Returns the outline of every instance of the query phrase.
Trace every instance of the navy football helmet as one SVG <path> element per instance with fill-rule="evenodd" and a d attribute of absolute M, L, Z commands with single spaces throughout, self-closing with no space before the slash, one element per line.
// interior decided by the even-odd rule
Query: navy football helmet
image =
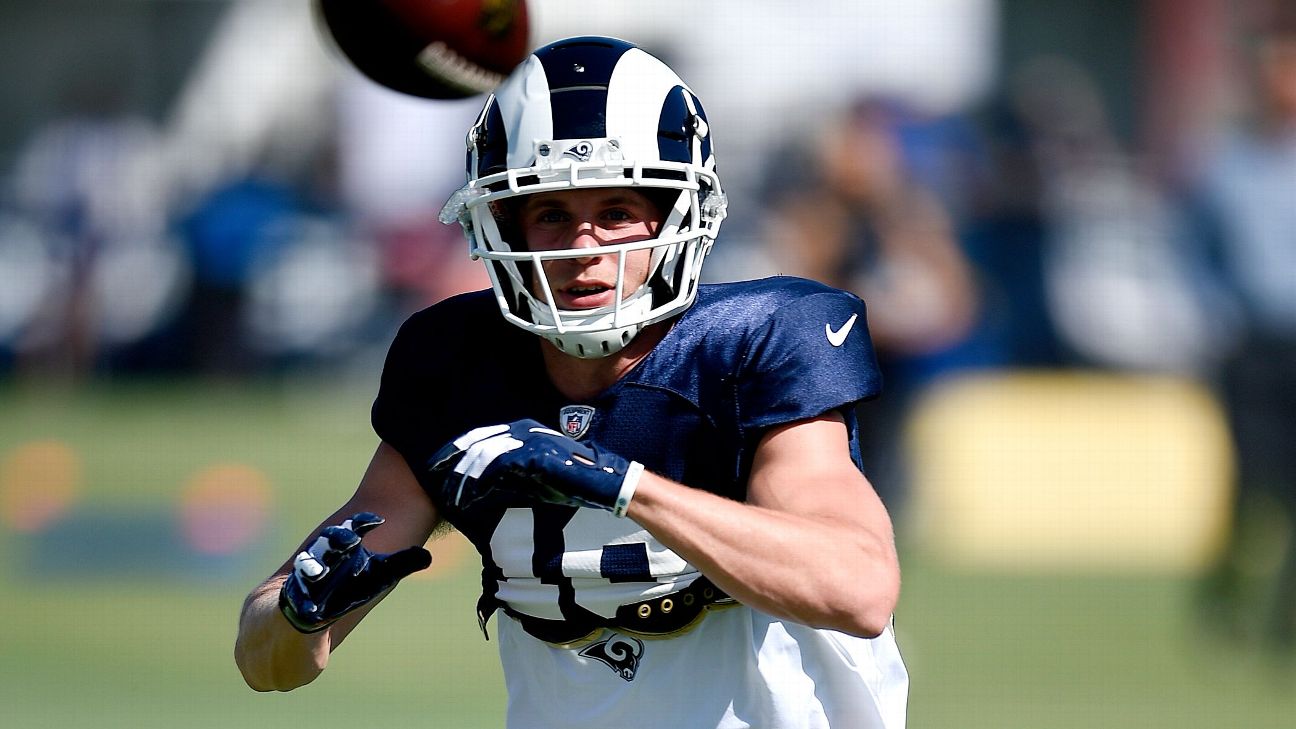
<path fill-rule="evenodd" d="M 582 358 L 604 357 L 620 350 L 645 326 L 680 313 L 694 301 L 702 265 L 727 210 L 716 167 L 708 121 L 698 98 L 668 65 L 629 42 L 603 37 L 578 37 L 555 42 L 536 50 L 489 98 L 468 135 L 467 185 L 450 198 L 440 219 L 463 224 L 472 256 L 485 261 L 504 319 L 550 341 L 563 352 Z M 509 198 L 533 193 L 588 187 L 634 187 L 665 201 L 666 217 L 655 239 L 605 246 L 604 254 L 618 256 L 616 303 L 593 310 L 557 309 L 540 264 L 546 260 L 581 257 L 582 251 L 528 251 L 504 212 Z M 647 248 L 652 250 L 649 279 L 635 291 L 623 290 L 626 253 Z"/>

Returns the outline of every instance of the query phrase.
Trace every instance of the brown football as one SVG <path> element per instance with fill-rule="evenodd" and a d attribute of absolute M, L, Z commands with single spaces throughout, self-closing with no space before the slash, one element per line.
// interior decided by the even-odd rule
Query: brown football
<path fill-rule="evenodd" d="M 529 53 L 529 27 L 526 0 L 313 0 L 321 28 L 332 43 L 356 68 L 373 81 L 398 92 L 433 99 L 455 99 L 491 92 Z"/>

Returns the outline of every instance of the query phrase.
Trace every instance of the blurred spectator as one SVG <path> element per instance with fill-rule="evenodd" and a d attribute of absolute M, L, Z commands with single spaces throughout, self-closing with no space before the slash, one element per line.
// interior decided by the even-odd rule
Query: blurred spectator
<path fill-rule="evenodd" d="M 1006 92 L 991 100 L 982 112 L 980 124 L 988 172 L 968 181 L 967 190 L 970 199 L 962 226 L 964 247 L 980 272 L 985 313 L 979 337 L 998 354 L 1001 362 L 1019 367 L 1054 367 L 1065 360 L 1056 327 L 1048 309 L 1044 275 L 1044 254 L 1049 228 L 1041 187 L 1044 173 L 1032 147 L 1032 131 Z"/>
<path fill-rule="evenodd" d="M 865 461 L 882 496 L 898 508 L 904 476 L 898 448 L 902 419 L 912 395 L 933 377 L 953 367 L 968 364 L 960 347 L 968 342 L 980 315 L 980 294 L 975 272 L 961 249 L 948 211 L 938 196 L 915 182 L 903 153 L 899 122 L 902 111 L 893 104 L 869 97 L 851 106 L 811 137 L 810 147 L 791 147 L 770 171 L 781 175 L 772 181 L 765 239 L 766 253 L 777 272 L 810 278 L 857 293 L 869 306 L 869 324 L 886 385 L 882 402 L 860 409 L 861 422 L 869 432 L 863 440 L 877 448 Z"/>
<path fill-rule="evenodd" d="M 1010 79 L 1008 88 L 1010 112 L 1021 126 L 1024 159 L 1031 172 L 1017 182 L 1031 187 L 1016 194 L 1031 200 L 1037 211 L 1038 259 L 1047 324 L 1039 329 L 1057 338 L 1056 364 L 1159 371 L 1198 372 L 1215 344 L 1209 322 L 1193 293 L 1190 259 L 1175 247 L 1178 223 L 1172 207 L 1112 131 L 1105 99 L 1088 71 L 1070 59 L 1047 55 L 1028 62 Z"/>
<path fill-rule="evenodd" d="M 181 228 L 190 247 L 195 265 L 195 286 L 185 316 L 191 364 L 197 371 L 219 375 L 247 375 L 255 363 L 245 327 L 247 291 L 257 262 L 274 256 L 278 246 L 284 243 L 281 231 L 298 212 L 301 204 L 294 190 L 287 185 L 256 175 L 230 181 L 207 196 L 181 221 Z"/>
<path fill-rule="evenodd" d="M 1197 216 L 1199 233 L 1219 283 L 1231 298 L 1236 340 L 1222 352 L 1228 357 L 1219 370 L 1219 390 L 1228 411 L 1238 454 L 1238 484 L 1233 529 L 1224 555 L 1205 580 L 1204 603 L 1213 626 L 1247 632 L 1253 609 L 1263 613 L 1263 642 L 1290 655 L 1296 648 L 1296 272 L 1296 21 L 1288 16 L 1261 31 L 1249 46 L 1248 68 L 1252 94 L 1246 116 L 1226 129 L 1202 161 L 1188 209 Z M 1276 566 L 1259 587 L 1249 579 L 1276 562 Z M 1273 534 L 1274 520 L 1281 520 L 1281 534 Z"/>
<path fill-rule="evenodd" d="M 125 107 L 118 82 L 106 74 L 91 74 L 70 84 L 59 113 L 33 133 L 18 154 L 14 179 L 16 207 L 41 244 L 44 263 L 27 269 L 45 278 L 40 303 L 15 344 L 20 366 L 43 373 L 87 374 L 107 358 L 148 337 L 173 319 L 187 284 L 188 266 L 182 252 L 166 233 L 165 181 L 162 174 L 159 132 L 147 118 Z"/>
<path fill-rule="evenodd" d="M 41 230 L 29 218 L 8 211 L 0 212 L 0 282 L 5 283 L 0 288 L 0 374 L 6 373 L 13 367 L 16 354 L 24 339 L 29 336 L 33 321 L 50 294 L 50 290 L 54 283 L 54 267 Z"/>
<path fill-rule="evenodd" d="M 313 366 L 343 362 L 352 355 L 363 354 L 365 345 L 381 346 L 388 335 L 387 321 L 379 307 L 380 276 L 378 251 L 370 240 L 356 236 L 354 228 L 338 216 L 327 212 L 302 211 L 276 222 L 267 233 L 275 240 L 255 262 L 245 293 L 248 305 L 240 325 L 249 345 L 256 355 L 258 366 Z"/>
<path fill-rule="evenodd" d="M 195 286 L 186 314 L 192 368 L 208 375 L 239 376 L 285 366 L 311 366 L 335 363 L 361 352 L 371 333 L 386 338 L 386 327 L 374 325 L 379 296 L 378 252 L 371 239 L 359 232 L 339 200 L 335 150 L 325 145 L 293 170 L 278 162 L 253 167 L 208 192 L 181 218 L 180 226 L 191 249 L 195 267 Z"/>

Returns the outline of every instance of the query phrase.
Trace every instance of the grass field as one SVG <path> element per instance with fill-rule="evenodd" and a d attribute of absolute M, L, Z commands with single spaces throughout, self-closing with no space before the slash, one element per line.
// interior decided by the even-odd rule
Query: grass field
<path fill-rule="evenodd" d="M 470 556 L 443 555 L 438 575 L 409 580 L 339 649 L 329 670 L 313 684 L 290 694 L 257 694 L 245 688 L 230 658 L 238 607 L 248 588 L 276 566 L 315 522 L 348 495 L 376 442 L 367 424 L 368 386 L 304 383 L 239 387 L 175 383 L 134 384 L 78 389 L 0 387 L 0 473 L 6 527 L 0 535 L 0 726 L 26 728 L 283 727 L 328 720 L 366 726 L 475 728 L 501 726 L 504 698 L 492 643 L 483 642 L 471 612 L 478 579 Z M 896 626 L 912 675 L 910 726 L 914 729 L 1143 729 L 1148 727 L 1277 729 L 1296 727 L 1296 676 L 1190 621 L 1188 581 L 1170 576 L 980 574 L 953 570 L 923 558 L 920 544 L 903 546 L 906 582 Z M 184 485 L 205 468 L 234 462 L 263 474 L 273 489 L 271 527 L 236 552 L 219 558 L 191 556 L 169 530 Z M 14 456 L 32 443 L 59 443 L 72 460 L 75 488 L 63 519 L 79 529 L 26 533 L 13 520 L 32 471 L 14 467 Z M 108 543 L 135 522 L 141 525 L 143 547 Z M 156 561 L 139 562 L 150 544 L 176 553 Z"/>

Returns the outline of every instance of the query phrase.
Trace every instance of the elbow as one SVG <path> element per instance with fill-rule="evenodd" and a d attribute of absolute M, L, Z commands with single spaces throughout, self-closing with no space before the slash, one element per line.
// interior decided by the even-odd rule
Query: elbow
<path fill-rule="evenodd" d="M 848 625 L 844 626 L 843 631 L 860 637 L 872 639 L 882 635 L 891 624 L 892 613 L 888 611 L 874 610 L 866 610 L 854 615 Z"/>
<path fill-rule="evenodd" d="M 251 689 L 258 692 L 268 692 L 278 690 L 287 690 L 275 681 L 273 674 L 245 649 L 241 642 L 235 646 L 235 662 L 246 685 Z"/>
<path fill-rule="evenodd" d="M 285 692 L 294 690 L 311 682 L 321 673 L 323 669 L 304 670 L 288 673 L 262 670 L 239 663 L 239 668 L 246 685 L 253 690 L 259 692 Z"/>
<path fill-rule="evenodd" d="M 310 683 L 323 672 L 325 666 L 314 656 L 304 661 L 299 660 L 288 663 L 277 659 L 268 652 L 249 648 L 241 641 L 235 645 L 235 662 L 247 686 L 256 692 L 290 691 Z"/>
<path fill-rule="evenodd" d="M 244 680 L 248 687 L 255 691 L 264 693 L 273 692 L 288 692 L 306 684 L 313 680 L 314 676 L 297 681 L 291 682 L 276 682 L 268 680 L 263 677 L 256 677 L 248 674 L 244 674 Z"/>
<path fill-rule="evenodd" d="M 845 617 L 836 628 L 842 632 L 860 637 L 872 639 L 882 635 L 892 622 L 893 616 L 892 610 L 874 606 L 868 606 Z"/>
<path fill-rule="evenodd" d="M 265 677 L 255 675 L 244 670 L 242 674 L 246 685 L 254 691 L 259 692 L 286 691 L 291 688 L 277 686 L 271 682 Z"/>
<path fill-rule="evenodd" d="M 852 635 L 865 638 L 875 638 L 883 634 L 891 624 L 894 610 L 894 602 L 875 600 L 870 600 L 856 606 L 855 608 L 840 612 L 828 627 Z"/>
<path fill-rule="evenodd" d="M 251 689 L 258 692 L 266 692 L 281 690 L 271 673 L 259 665 L 257 661 L 250 656 L 240 642 L 235 649 L 235 662 L 246 685 Z"/>
<path fill-rule="evenodd" d="M 894 603 L 872 596 L 867 598 L 855 599 L 845 598 L 833 605 L 823 605 L 811 614 L 792 615 L 788 616 L 797 622 L 813 627 L 832 630 L 863 638 L 875 638 L 883 634 L 891 623 Z"/>
<path fill-rule="evenodd" d="M 899 600 L 900 582 L 898 568 L 857 582 L 855 589 L 848 591 L 848 596 L 838 613 L 835 628 L 849 634 L 866 638 L 875 638 L 883 634 L 892 623 L 894 613 Z"/>

